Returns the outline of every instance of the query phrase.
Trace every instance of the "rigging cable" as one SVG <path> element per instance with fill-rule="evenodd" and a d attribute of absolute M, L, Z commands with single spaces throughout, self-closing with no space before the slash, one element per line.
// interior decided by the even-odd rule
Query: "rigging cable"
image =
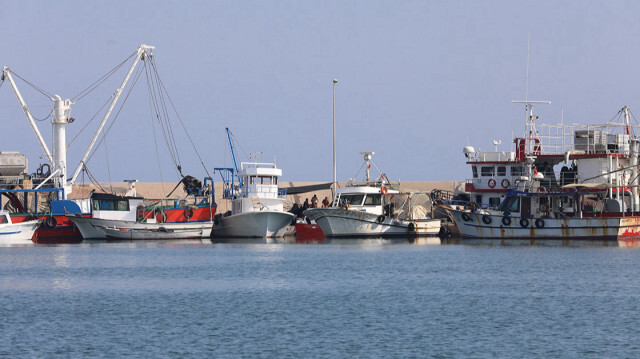
<path fill-rule="evenodd" d="M 98 87 L 103 83 L 123 66 L 127 62 L 134 56 L 137 54 L 137 50 L 115 67 L 97 80 L 78 94 L 71 99 L 72 103 L 76 103 L 84 97 L 86 96 Z"/>
<path fill-rule="evenodd" d="M 88 126 L 106 106 L 106 105 L 110 103 L 114 95 L 113 95 L 109 98 L 108 98 L 101 108 L 97 111 L 94 115 L 80 130 L 72 139 L 67 145 L 67 150 L 71 145 L 79 136 Z"/>
<path fill-rule="evenodd" d="M 52 100 L 53 100 L 54 97 L 41 88 L 31 83 L 23 78 L 19 75 L 13 71 L 9 70 L 11 73 L 39 92 L 49 99 Z"/>
<path fill-rule="evenodd" d="M 155 125 L 153 106 L 153 101 L 150 95 L 149 99 L 150 115 L 150 117 L 152 128 L 154 143 L 157 161 L 158 163 L 158 168 L 160 176 L 160 180 L 162 191 L 162 193 L 165 193 L 163 176 L 162 175 L 162 170 L 161 163 L 159 155 L 157 140 Z"/>
<path fill-rule="evenodd" d="M 179 160 L 176 154 L 177 150 L 175 145 L 175 141 L 171 141 L 172 133 L 168 129 L 168 122 L 162 119 L 159 102 L 157 97 L 156 88 L 153 84 L 153 77 L 147 72 L 149 68 L 145 66 L 145 73 L 147 81 L 147 87 L 152 110 L 152 114 L 156 116 L 155 117 L 162 131 L 163 136 L 174 165 L 176 169 L 180 168 Z M 181 172 L 179 169 L 178 172 L 179 176 L 182 176 Z M 155 153 L 159 155 L 159 151 Z"/>
<path fill-rule="evenodd" d="M 176 107 L 168 93 L 164 84 L 160 78 L 158 74 L 157 68 L 155 62 L 151 60 L 151 63 L 158 79 L 158 81 L 163 91 L 166 95 L 179 121 L 197 156 L 203 168 L 209 177 L 212 177 L 208 170 L 201 156 L 196 147 L 194 142 L 189 133 L 183 121 L 176 108 Z"/>
<path fill-rule="evenodd" d="M 129 88 L 129 89 L 113 119 L 109 127 L 105 131 L 105 135 L 108 134 L 117 120 L 126 102 L 131 94 L 133 89 L 139 78 L 141 74 L 141 70 L 138 70 L 138 73 L 134 77 L 133 84 Z M 87 162 L 93 157 L 102 141 L 102 138 L 96 145 L 90 156 L 87 158 Z"/>

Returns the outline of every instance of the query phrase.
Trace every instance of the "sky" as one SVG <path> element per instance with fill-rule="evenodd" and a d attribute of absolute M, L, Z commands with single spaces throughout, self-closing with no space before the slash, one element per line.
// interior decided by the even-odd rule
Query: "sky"
<path fill-rule="evenodd" d="M 229 127 L 236 141 L 236 153 L 245 162 L 251 153 L 258 153 L 260 162 L 276 162 L 283 171 L 283 181 L 331 181 L 333 176 L 332 146 L 333 96 L 334 88 L 338 181 L 356 176 L 363 162 L 359 152 L 375 151 L 374 162 L 392 181 L 441 181 L 464 180 L 472 176 L 461 149 L 469 144 L 480 150 L 493 150 L 492 140 L 502 140 L 499 150 L 511 151 L 513 136 L 524 132 L 525 108 L 510 101 L 525 99 L 528 60 L 528 100 L 548 100 L 552 103 L 534 108 L 542 123 L 595 123 L 608 122 L 624 105 L 640 109 L 640 1 L 162 1 L 1 1 L 0 30 L 4 36 L 0 50 L 0 64 L 49 93 L 70 99 L 124 60 L 142 44 L 153 45 L 158 72 L 194 145 L 177 124 L 174 128 L 183 173 L 201 178 L 215 168 L 232 166 L 225 128 Z M 139 80 L 106 137 L 88 163 L 89 170 L 100 181 L 120 181 L 131 178 L 151 182 L 180 180 L 160 139 L 154 135 L 145 84 Z M 7 81 L 0 86 L 0 150 L 26 153 L 32 173 L 43 160 L 43 153 Z M 121 71 L 91 94 L 74 104 L 71 115 L 77 121 L 67 126 L 68 158 L 71 173 L 77 166 L 97 125 L 97 120 L 89 122 L 126 75 Z M 22 81 L 17 82 L 35 118 L 46 118 L 53 103 Z M 51 149 L 51 120 L 37 123 Z"/>

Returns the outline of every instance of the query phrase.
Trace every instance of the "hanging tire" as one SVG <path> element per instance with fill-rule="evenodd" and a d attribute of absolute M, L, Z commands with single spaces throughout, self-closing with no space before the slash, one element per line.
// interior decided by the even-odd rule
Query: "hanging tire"
<path fill-rule="evenodd" d="M 46 218 L 44 222 L 46 226 L 52 228 L 56 227 L 57 223 L 57 221 L 56 217 L 52 216 L 50 216 Z"/>
<path fill-rule="evenodd" d="M 188 208 L 184 210 L 184 215 L 187 220 L 189 220 L 193 215 L 193 210 L 190 208 Z"/>
<path fill-rule="evenodd" d="M 471 221 L 471 218 L 465 211 L 461 216 L 464 221 L 467 222 Z"/>
<path fill-rule="evenodd" d="M 492 218 L 488 215 L 483 215 L 482 218 L 482 222 L 488 225 L 489 224 L 492 222 Z"/>
<path fill-rule="evenodd" d="M 507 216 L 506 216 L 502 218 L 502 221 L 501 221 L 504 226 L 510 226 L 512 221 L 511 222 L 511 218 Z"/>
<path fill-rule="evenodd" d="M 540 218 L 537 218 L 535 222 L 535 226 L 538 228 L 544 228 L 545 224 L 544 220 Z"/>
<path fill-rule="evenodd" d="M 156 220 L 158 223 L 162 223 L 166 222 L 167 218 L 167 216 L 165 212 L 157 212 L 155 218 L 156 216 Z"/>
<path fill-rule="evenodd" d="M 412 222 L 408 224 L 408 228 L 409 232 L 415 232 L 416 228 L 415 224 Z"/>
<path fill-rule="evenodd" d="M 377 217 L 376 222 L 379 223 L 383 223 L 385 219 L 385 216 L 383 215 L 381 215 Z"/>
<path fill-rule="evenodd" d="M 309 217 L 305 217 L 305 220 L 307 224 L 311 224 L 311 219 Z"/>
<path fill-rule="evenodd" d="M 519 222 L 521 226 L 521 227 L 525 228 L 529 227 L 530 222 L 529 221 L 527 218 L 521 218 Z"/>

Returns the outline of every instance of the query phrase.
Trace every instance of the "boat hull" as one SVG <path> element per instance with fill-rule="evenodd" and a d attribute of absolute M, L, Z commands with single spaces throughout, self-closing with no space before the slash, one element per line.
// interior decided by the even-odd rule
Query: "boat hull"
<path fill-rule="evenodd" d="M 194 238 L 210 238 L 213 221 L 206 221 L 159 223 L 142 223 L 130 221 L 101 219 L 97 218 L 69 217 L 76 225 L 85 239 L 104 239 L 111 238 L 134 239 L 171 239 Z M 114 233 L 114 231 L 125 232 L 123 233 Z"/>
<path fill-rule="evenodd" d="M 83 238 L 79 230 L 69 218 L 65 215 L 39 215 L 38 218 L 41 222 L 32 238 L 33 241 L 37 243 L 80 243 Z M 22 223 L 30 220 L 31 216 L 26 214 L 12 214 L 11 216 L 13 223 Z M 89 218 L 90 214 L 89 214 L 82 215 Z"/>
<path fill-rule="evenodd" d="M 17 223 L 9 223 L 0 225 L 0 244 L 26 244 L 33 243 L 32 239 L 37 228 L 39 224 L 39 220 L 34 220 Z"/>
<path fill-rule="evenodd" d="M 505 217 L 501 215 L 494 215 L 464 212 L 450 209 L 449 212 L 452 218 L 456 223 L 462 237 L 469 238 L 502 239 L 552 239 L 585 240 L 628 241 L 640 241 L 640 216 L 619 217 L 549 218 L 535 218 Z"/>
<path fill-rule="evenodd" d="M 337 208 L 318 208 L 306 210 L 304 214 L 319 225 L 326 237 L 374 237 L 397 236 L 436 236 L 440 232 L 441 220 L 433 219 L 407 221 L 386 217 L 380 222 L 380 216 L 366 212 L 345 210 Z"/>
<path fill-rule="evenodd" d="M 274 237 L 282 237 L 289 225 L 293 222 L 295 215 L 287 212 L 277 211 L 255 211 L 241 213 L 224 217 L 217 218 L 216 223 L 213 228 L 213 237 L 255 237 L 259 238 Z"/>
<path fill-rule="evenodd" d="M 142 240 L 187 239 L 201 239 L 210 235 L 210 230 L 206 230 L 203 228 L 187 228 L 183 227 L 179 228 L 173 228 L 164 226 L 154 229 L 108 228 L 103 228 L 107 239 L 126 240 Z"/>

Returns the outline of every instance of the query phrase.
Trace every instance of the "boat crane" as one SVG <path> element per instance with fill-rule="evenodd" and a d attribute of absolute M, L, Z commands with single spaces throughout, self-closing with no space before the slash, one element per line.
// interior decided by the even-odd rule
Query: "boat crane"
<path fill-rule="evenodd" d="M 116 89 L 109 107 L 102 120 L 102 121 L 71 179 L 67 175 L 67 158 L 66 125 L 75 122 L 70 115 L 73 102 L 69 99 L 62 100 L 59 95 L 55 95 L 49 99 L 54 102 L 52 125 L 53 129 L 53 154 L 52 154 L 42 136 L 34 119 L 15 82 L 9 67 L 3 67 L 2 77 L 8 80 L 47 158 L 52 168 L 51 174 L 34 189 L 38 189 L 53 178 L 54 187 L 63 190 L 57 193 L 61 199 L 66 199 L 68 194 L 72 193 L 72 187 L 85 164 L 96 142 L 136 66 L 140 60 L 153 56 L 152 51 L 156 47 L 142 44 L 137 49 L 135 59 L 120 87 Z"/>

